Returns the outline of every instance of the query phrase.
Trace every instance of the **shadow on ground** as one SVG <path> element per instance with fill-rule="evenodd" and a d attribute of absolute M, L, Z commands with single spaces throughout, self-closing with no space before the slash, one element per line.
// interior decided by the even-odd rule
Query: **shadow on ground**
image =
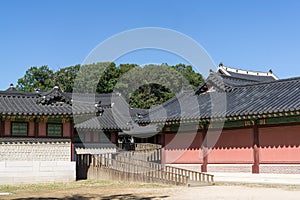
<path fill-rule="evenodd" d="M 143 196 L 137 196 L 133 194 L 116 194 L 118 195 L 100 196 L 84 196 L 78 195 L 68 196 L 60 198 L 46 197 L 36 197 L 20 198 L 16 198 L 12 200 L 88 200 L 92 199 L 109 200 L 113 199 L 116 200 L 146 200 L 163 199 L 168 197 L 170 196 L 147 196 L 141 197 Z"/>

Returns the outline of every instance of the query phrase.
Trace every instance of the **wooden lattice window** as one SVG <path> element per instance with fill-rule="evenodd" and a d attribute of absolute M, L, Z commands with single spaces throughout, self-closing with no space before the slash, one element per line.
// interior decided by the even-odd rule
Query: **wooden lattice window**
<path fill-rule="evenodd" d="M 58 123 L 48 123 L 47 126 L 47 136 L 54 137 L 62 137 L 62 124 Z"/>
<path fill-rule="evenodd" d="M 12 136 L 27 136 L 28 134 L 28 123 L 26 122 L 12 122 L 11 127 Z"/>

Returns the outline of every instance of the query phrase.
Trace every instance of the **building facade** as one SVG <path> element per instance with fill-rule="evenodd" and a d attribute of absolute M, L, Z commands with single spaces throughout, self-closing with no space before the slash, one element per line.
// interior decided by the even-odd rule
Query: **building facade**
<path fill-rule="evenodd" d="M 160 132 L 163 146 L 162 155 L 164 164 L 191 169 L 204 172 L 263 173 L 300 174 L 300 78 L 296 78 L 279 80 L 272 72 L 257 72 L 235 69 L 220 65 L 217 72 L 211 71 L 210 75 L 205 83 L 195 91 L 186 91 L 165 103 L 160 108 L 165 110 L 166 116 L 161 116 L 162 110 L 153 108 L 146 116 L 136 121 L 141 125 L 156 124 L 163 126 Z M 222 105 L 226 108 L 219 113 L 212 113 L 212 106 Z"/>
<path fill-rule="evenodd" d="M 57 86 L 46 92 L 18 92 L 12 85 L 7 91 L 0 91 L 0 184 L 25 183 L 63 181 L 72 181 L 76 179 L 76 154 L 87 154 L 117 153 L 120 136 L 134 136 L 135 142 L 161 144 L 161 164 L 175 166 L 205 172 L 258 173 L 289 174 L 300 174 L 300 78 L 279 79 L 271 72 L 256 72 L 236 69 L 220 65 L 216 73 L 211 71 L 205 83 L 195 90 L 184 91 L 161 105 L 147 110 L 130 108 L 124 99 L 118 94 L 72 94 L 62 92 Z"/>

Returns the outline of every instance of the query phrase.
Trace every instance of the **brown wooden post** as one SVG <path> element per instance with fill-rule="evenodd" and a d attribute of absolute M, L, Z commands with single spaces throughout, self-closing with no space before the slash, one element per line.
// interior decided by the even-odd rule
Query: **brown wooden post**
<path fill-rule="evenodd" d="M 166 144 L 165 137 L 165 133 L 163 130 L 161 138 L 162 139 L 162 143 L 161 156 L 161 162 L 162 166 L 165 166 L 166 162 L 166 151 L 165 153 L 166 149 L 165 148 Z"/>
<path fill-rule="evenodd" d="M 71 144 L 71 161 L 75 161 L 75 152 L 74 137 L 74 123 L 72 123 L 71 119 L 70 121 L 70 130 Z"/>
<path fill-rule="evenodd" d="M 0 133 L 0 137 L 4 135 L 4 131 L 5 125 L 3 120 L 1 118 L 1 122 Z"/>
<path fill-rule="evenodd" d="M 35 126 L 34 124 L 35 127 L 34 132 L 34 137 L 37 138 L 38 137 L 39 127 L 39 119 L 37 118 L 35 118 L 34 122 Z"/>
<path fill-rule="evenodd" d="M 259 172 L 260 157 L 259 156 L 259 130 L 258 121 L 256 120 L 254 121 L 253 132 L 253 155 L 254 163 L 252 167 L 252 173 L 258 174 Z"/>
<path fill-rule="evenodd" d="M 208 153 L 207 147 L 208 149 L 207 144 L 207 140 L 205 140 L 206 138 L 207 132 L 207 128 L 205 125 L 202 131 L 202 145 L 203 147 L 202 152 L 203 158 L 203 162 L 201 166 L 201 172 L 207 172 L 208 156 L 207 151 Z"/>
<path fill-rule="evenodd" d="M 12 135 L 11 128 L 11 121 L 7 120 L 5 120 L 4 123 L 4 136 L 11 136 Z"/>

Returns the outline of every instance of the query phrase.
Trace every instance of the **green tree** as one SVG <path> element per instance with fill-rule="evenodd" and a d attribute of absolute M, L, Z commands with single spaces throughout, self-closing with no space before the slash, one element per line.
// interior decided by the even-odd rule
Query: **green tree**
<path fill-rule="evenodd" d="M 174 66 L 170 66 L 166 64 L 154 65 L 153 64 L 142 67 L 135 64 L 121 64 L 118 66 L 112 62 L 100 62 L 81 66 L 82 65 L 78 65 L 62 68 L 55 72 L 55 73 L 46 66 L 36 67 L 32 67 L 26 71 L 24 77 L 19 79 L 18 82 L 17 89 L 23 91 L 34 91 L 35 88 L 39 88 L 43 90 L 48 90 L 52 89 L 54 85 L 58 85 L 64 92 L 73 92 L 95 93 L 103 93 L 120 92 L 130 104 L 132 107 L 145 108 L 160 104 L 166 101 L 182 90 L 197 88 L 204 81 L 202 75 L 194 71 L 191 65 L 179 64 Z"/>
<path fill-rule="evenodd" d="M 163 103 L 174 96 L 174 93 L 169 89 L 163 86 L 158 84 L 153 83 L 151 84 L 146 84 L 140 87 L 131 94 L 129 103 L 131 107 L 138 108 L 143 108 L 145 109 L 150 108 L 155 105 L 158 105 Z"/>
<path fill-rule="evenodd" d="M 172 66 L 170 67 L 176 70 L 181 73 L 184 77 L 185 78 L 189 81 L 190 85 L 192 85 L 194 89 L 195 88 L 199 86 L 204 82 L 203 76 L 201 74 L 194 71 L 191 65 L 188 65 L 182 64 L 181 63 L 174 66 Z"/>
<path fill-rule="evenodd" d="M 203 82 L 202 75 L 195 73 L 191 67 L 181 64 L 177 66 L 169 66 L 165 64 L 159 65 L 151 65 L 153 64 L 145 66 L 142 68 L 138 66 L 132 69 L 125 74 L 122 75 L 116 86 L 116 90 L 122 94 L 132 107 L 145 108 L 149 108 L 155 105 L 160 104 L 173 97 L 174 95 L 182 90 L 193 89 L 199 85 Z"/>
<path fill-rule="evenodd" d="M 33 66 L 35 67 L 30 67 L 25 73 L 24 77 L 19 79 L 18 80 L 16 88 L 20 91 L 31 92 L 32 92 L 37 88 L 43 90 L 48 90 L 52 89 L 54 85 L 53 80 L 53 71 L 50 69 L 45 65 L 40 67 Z"/>
<path fill-rule="evenodd" d="M 73 92 L 73 88 L 75 79 L 80 69 L 80 65 L 74 65 L 76 66 L 65 67 L 67 68 L 62 68 L 55 72 L 53 77 L 53 81 L 55 85 L 59 86 L 64 92 Z"/>
<path fill-rule="evenodd" d="M 99 87 L 103 87 L 107 84 L 105 84 L 102 86 L 99 80 L 103 79 L 103 75 L 104 77 L 108 68 L 112 65 L 111 62 L 103 62 L 101 63 L 96 63 L 84 65 L 81 66 L 76 77 L 74 84 L 74 92 L 85 93 L 96 93 L 94 92 L 99 91 L 103 90 Z"/>
<path fill-rule="evenodd" d="M 107 66 L 105 66 L 105 70 L 104 71 L 99 78 L 99 82 L 98 83 L 96 92 L 99 93 L 110 93 L 114 91 L 114 88 L 117 83 L 120 76 L 120 68 L 116 67 L 115 63 L 112 62 L 112 63 L 107 64 Z"/>

